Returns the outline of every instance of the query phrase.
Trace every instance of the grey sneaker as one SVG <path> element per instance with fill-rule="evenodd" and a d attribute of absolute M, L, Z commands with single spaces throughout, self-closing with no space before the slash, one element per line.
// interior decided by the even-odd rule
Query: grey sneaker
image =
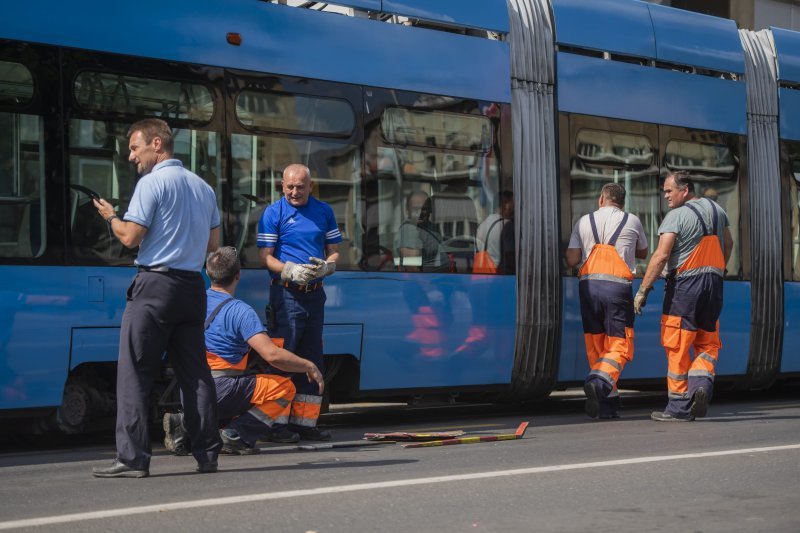
<path fill-rule="evenodd" d="M 655 421 L 664 422 L 689 422 L 694 421 L 694 416 L 690 415 L 685 417 L 678 417 L 666 412 L 655 411 L 651 413 L 651 419 Z"/>
<path fill-rule="evenodd" d="M 252 446 L 248 446 L 241 438 L 241 437 L 232 430 L 224 429 L 220 431 L 220 437 L 223 445 L 221 451 L 222 454 L 233 455 L 254 455 L 260 453 L 260 449 Z"/>

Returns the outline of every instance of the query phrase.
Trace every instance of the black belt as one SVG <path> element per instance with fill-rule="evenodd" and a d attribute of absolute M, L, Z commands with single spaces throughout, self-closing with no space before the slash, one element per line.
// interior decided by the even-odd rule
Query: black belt
<path fill-rule="evenodd" d="M 183 275 L 195 274 L 199 274 L 198 272 L 176 269 L 167 266 L 161 265 L 146 266 L 142 265 L 138 265 L 137 272 L 150 272 L 167 273 L 171 273 Z"/>
<path fill-rule="evenodd" d="M 323 287 L 323 281 L 318 281 L 320 282 L 304 285 L 300 285 L 290 282 L 285 282 L 279 279 L 272 279 L 271 285 L 279 285 L 294 291 L 307 293 L 315 291 Z"/>

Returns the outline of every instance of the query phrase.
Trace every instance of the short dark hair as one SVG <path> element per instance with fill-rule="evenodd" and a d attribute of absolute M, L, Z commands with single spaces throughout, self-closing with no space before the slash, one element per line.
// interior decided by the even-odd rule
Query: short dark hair
<path fill-rule="evenodd" d="M 140 131 L 146 143 L 149 144 L 157 137 L 161 139 L 164 150 L 172 155 L 174 144 L 174 136 L 172 130 L 164 120 L 155 118 L 149 118 L 138 121 L 131 126 L 126 134 L 129 139 L 135 132 Z"/>
<path fill-rule="evenodd" d="M 666 178 L 672 178 L 677 188 L 681 190 L 688 189 L 689 193 L 694 193 L 695 189 L 694 184 L 690 178 L 689 172 L 684 170 L 680 170 L 678 171 L 672 171 L 668 172 Z"/>
<path fill-rule="evenodd" d="M 624 206 L 626 197 L 626 191 L 623 185 L 619 183 L 615 183 L 606 183 L 601 190 L 601 195 L 615 204 L 619 206 Z"/>
<path fill-rule="evenodd" d="M 206 262 L 206 271 L 208 276 L 214 284 L 222 286 L 228 286 L 233 282 L 236 276 L 240 271 L 241 266 L 236 248 L 229 246 L 219 248 L 208 255 Z"/>

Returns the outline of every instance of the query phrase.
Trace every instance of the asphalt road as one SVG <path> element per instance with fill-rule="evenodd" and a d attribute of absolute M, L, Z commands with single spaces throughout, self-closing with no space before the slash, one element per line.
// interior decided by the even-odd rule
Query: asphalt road
<path fill-rule="evenodd" d="M 749 531 L 794 532 L 800 530 L 800 394 L 790 394 L 713 402 L 708 417 L 693 423 L 667 424 L 649 421 L 649 411 L 661 406 L 661 399 L 630 401 L 620 421 L 591 421 L 583 415 L 580 402 L 567 400 L 525 409 L 485 406 L 434 409 L 362 408 L 327 416 L 324 421 L 335 430 L 336 442 L 356 441 L 366 432 L 464 430 L 473 436 L 512 433 L 523 420 L 531 422 L 524 439 L 430 448 L 406 449 L 397 444 L 300 452 L 294 446 L 266 444 L 261 456 L 221 457 L 219 474 L 195 475 L 193 458 L 172 456 L 157 448 L 147 479 L 94 479 L 90 468 L 113 460 L 113 443 L 107 436 L 75 448 L 0 453 L 0 530 L 49 531 L 249 531 L 304 532 L 585 531 Z"/>

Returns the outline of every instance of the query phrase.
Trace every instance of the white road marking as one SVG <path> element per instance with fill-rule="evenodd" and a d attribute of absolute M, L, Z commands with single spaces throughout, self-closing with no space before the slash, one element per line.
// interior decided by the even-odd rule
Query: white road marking
<path fill-rule="evenodd" d="M 331 487 L 274 492 L 226 497 L 115 509 L 0 522 L 0 530 L 60 524 L 90 520 L 171 511 L 254 502 L 348 492 L 476 480 L 563 471 L 680 460 L 760 453 L 800 449 L 800 444 L 787 445 L 660 456 L 652 456 L 584 463 L 578 463 L 465 474 L 347 485 Z M 132 483 L 146 484 L 148 481 L 136 481 Z"/>

